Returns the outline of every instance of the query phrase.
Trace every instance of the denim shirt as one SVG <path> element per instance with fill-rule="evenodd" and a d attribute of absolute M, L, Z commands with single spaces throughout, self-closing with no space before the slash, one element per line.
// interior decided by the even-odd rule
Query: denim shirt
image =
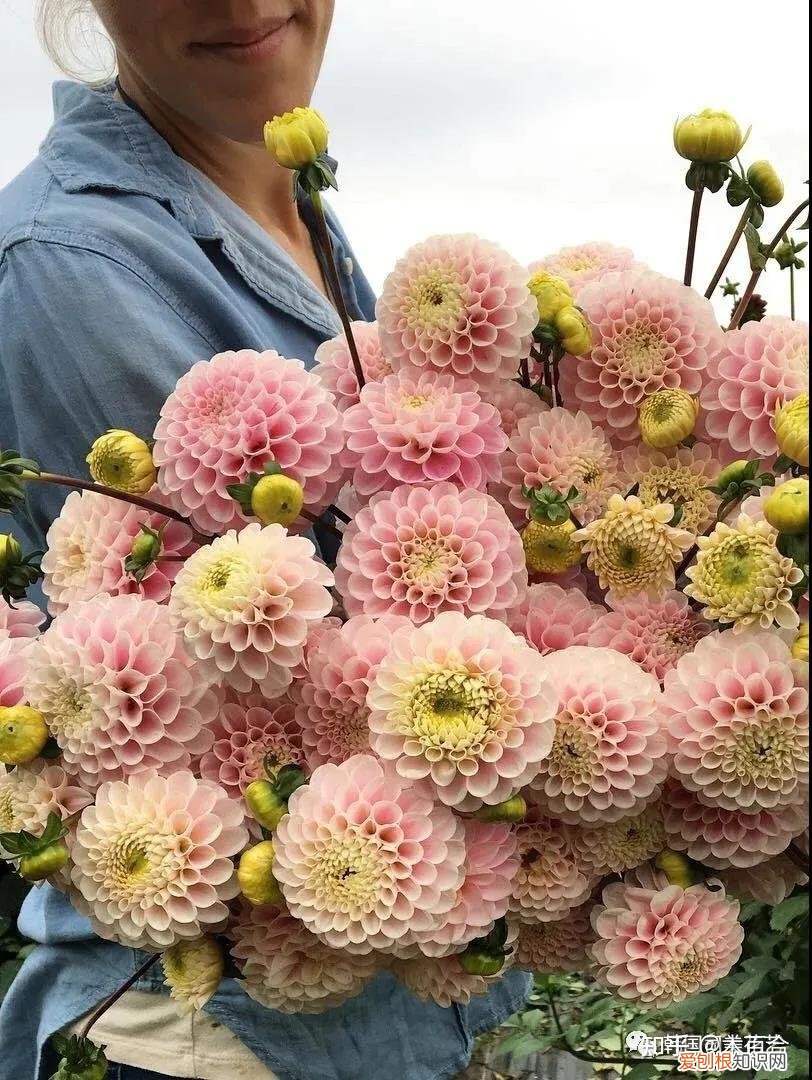
<path fill-rule="evenodd" d="M 293 261 L 226 198 L 211 191 L 137 112 L 105 92 L 65 82 L 55 85 L 55 122 L 34 162 L 0 193 L 0 445 L 35 458 L 49 471 L 85 475 L 88 442 L 112 425 L 151 434 L 161 405 L 179 377 L 195 362 L 225 349 L 273 349 L 311 364 L 317 346 L 340 330 L 334 310 Z M 453 1075 L 469 1058 L 474 1034 L 497 1025 L 520 1005 L 527 993 L 528 977 L 516 971 L 466 1007 L 443 1008 L 420 1001 L 385 972 L 373 980 L 362 995 L 320 1016 L 289 1016 L 258 1006 L 229 978 L 206 1007 L 283 1080 L 432 1080 Z M 46 885 L 30 892 L 19 921 L 21 932 L 40 943 L 23 966 L 0 1010 L 3 1077 L 36 1080 L 43 1041 L 105 998 L 133 972 L 144 954 L 97 938 L 62 895 Z M 374 297 L 335 218 L 329 217 L 344 288 L 354 317 L 373 318 Z M 65 492 L 35 485 L 17 532 L 29 547 L 40 545 Z M 154 970 L 137 984 L 139 989 L 162 990 L 161 977 Z"/>

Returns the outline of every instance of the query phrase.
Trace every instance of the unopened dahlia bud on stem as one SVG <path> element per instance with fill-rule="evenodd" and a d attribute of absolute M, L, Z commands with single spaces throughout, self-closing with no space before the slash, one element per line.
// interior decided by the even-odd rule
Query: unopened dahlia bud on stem
<path fill-rule="evenodd" d="M 809 529 L 809 482 L 806 476 L 784 482 L 775 488 L 765 500 L 763 508 L 764 517 L 778 532 L 793 536 L 803 535 Z"/>
<path fill-rule="evenodd" d="M 96 482 L 130 494 L 145 494 L 153 487 L 157 475 L 149 445 L 143 439 L 128 431 L 113 428 L 95 440 L 86 459 L 91 476 Z"/>
<path fill-rule="evenodd" d="M 201 1010 L 216 991 L 224 973 L 224 956 L 222 947 L 211 934 L 192 940 L 181 940 L 162 953 L 162 961 L 165 980 L 170 989 L 170 994 L 184 1012 Z"/>
<path fill-rule="evenodd" d="M 263 476 L 254 487 L 251 496 L 251 506 L 254 514 L 264 525 L 277 524 L 287 527 L 294 523 L 301 513 L 304 501 L 304 492 L 301 484 L 296 480 L 280 472 L 273 475 Z"/>
<path fill-rule="evenodd" d="M 49 732 L 45 719 L 39 711 L 22 704 L 11 706 L 0 706 L 0 762 L 6 765 L 26 765 L 39 756 L 48 740 Z"/>
<path fill-rule="evenodd" d="M 256 906 L 283 902 L 282 894 L 273 872 L 275 853 L 273 841 L 265 840 L 245 851 L 240 858 L 237 873 L 237 877 L 242 894 L 249 903 Z"/>
<path fill-rule="evenodd" d="M 326 122 L 319 112 L 310 107 L 297 107 L 291 111 L 275 117 L 266 123 L 264 129 L 264 139 L 267 150 L 281 166 L 293 170 L 300 170 L 315 162 L 327 150 L 329 132 Z"/>
<path fill-rule="evenodd" d="M 22 550 L 18 541 L 12 536 L 8 534 L 0 534 L 0 572 L 8 566 L 18 561 L 22 556 Z"/>
<path fill-rule="evenodd" d="M 691 435 L 695 427 L 699 411 L 699 402 L 685 391 L 678 389 L 665 389 L 656 392 L 643 400 L 638 411 L 638 423 L 642 439 L 648 445 L 657 449 L 669 449 L 678 445 Z"/>
<path fill-rule="evenodd" d="M 673 135 L 675 149 L 680 156 L 694 162 L 709 164 L 728 162 L 738 154 L 749 137 L 750 129 L 744 134 L 734 117 L 724 111 L 706 109 L 697 114 L 688 116 L 676 122 Z"/>
<path fill-rule="evenodd" d="M 809 621 L 804 621 L 800 626 L 799 631 L 792 645 L 791 649 L 793 658 L 805 662 L 809 663 Z"/>
<path fill-rule="evenodd" d="M 805 468 L 809 468 L 809 393 L 803 392 L 789 402 L 777 406 L 774 421 L 776 440 L 781 453 Z"/>
<path fill-rule="evenodd" d="M 560 336 L 561 347 L 569 354 L 575 356 L 584 355 L 590 351 L 592 346 L 592 331 L 588 320 L 582 311 L 576 307 L 571 305 L 561 308 L 555 315 L 553 323 Z"/>
<path fill-rule="evenodd" d="M 574 304 L 573 294 L 567 282 L 562 278 L 542 270 L 534 272 L 528 283 L 528 288 L 535 298 L 538 306 L 539 322 L 548 323 L 552 321 L 559 311 Z"/>
<path fill-rule="evenodd" d="M 570 520 L 553 525 L 534 520 L 529 522 L 522 531 L 522 541 L 528 570 L 534 573 L 561 574 L 577 564 L 581 558 L 581 551 L 579 545 L 573 541 L 572 537 L 576 530 L 575 524 Z"/>
<path fill-rule="evenodd" d="M 753 163 L 747 171 L 747 181 L 764 207 L 772 207 L 781 202 L 784 196 L 784 185 L 771 163 L 765 160 L 760 160 Z"/>

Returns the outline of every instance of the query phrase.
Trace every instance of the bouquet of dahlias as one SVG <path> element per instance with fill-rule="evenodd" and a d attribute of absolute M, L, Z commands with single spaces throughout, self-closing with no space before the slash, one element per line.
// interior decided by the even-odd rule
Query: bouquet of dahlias
<path fill-rule="evenodd" d="M 74 485 L 41 553 L 25 554 L 10 536 L 0 538 L 0 761 L 0 848 L 24 877 L 64 890 L 101 936 L 161 957 L 168 985 L 181 1006 L 200 1008 L 216 989 L 228 950 L 247 994 L 272 1009 L 312 1013 L 335 1007 L 386 968 L 418 996 L 447 1006 L 481 994 L 510 965 L 541 972 L 588 970 L 623 997 L 662 1006 L 710 988 L 741 954 L 740 898 L 779 902 L 806 879 L 808 783 L 808 325 L 786 316 L 764 316 L 753 289 L 769 258 L 793 272 L 802 265 L 789 232 L 805 204 L 765 243 L 757 231 L 783 191 L 767 162 L 740 172 L 741 131 L 729 116 L 705 111 L 674 130 L 694 200 L 684 283 L 661 275 L 609 243 L 567 248 L 527 268 L 477 235 L 435 236 L 409 250 L 386 278 L 373 324 L 349 322 L 336 274 L 329 281 L 345 332 L 319 349 L 312 367 L 273 352 L 226 352 L 192 366 L 165 402 L 149 440 L 122 430 L 99 435 L 87 456 L 93 482 L 51 475 L 13 449 L 0 455 L 0 506 L 13 511 L 28 483 Z M 303 109 L 267 125 L 266 142 L 316 208 L 317 240 L 330 255 L 320 193 L 334 183 L 319 115 Z M 722 187 L 744 214 L 705 297 L 690 286 L 701 197 Z M 740 238 L 747 238 L 754 274 L 740 297 L 724 330 L 709 301 Z M 341 541 L 334 567 L 327 566 L 310 536 L 314 521 Z M 47 629 L 24 591 L 40 577 L 52 619 Z"/>

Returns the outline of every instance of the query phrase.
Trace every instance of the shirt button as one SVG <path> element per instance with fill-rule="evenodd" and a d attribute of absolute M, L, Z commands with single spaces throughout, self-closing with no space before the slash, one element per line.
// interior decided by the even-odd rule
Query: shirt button
<path fill-rule="evenodd" d="M 343 262 L 345 273 L 349 276 L 353 275 L 354 269 L 354 264 L 352 258 L 346 257 Z"/>

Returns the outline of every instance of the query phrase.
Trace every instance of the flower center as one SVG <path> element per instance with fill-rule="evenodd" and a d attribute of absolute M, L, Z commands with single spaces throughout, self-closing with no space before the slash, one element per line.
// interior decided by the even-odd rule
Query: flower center
<path fill-rule="evenodd" d="M 328 910 L 347 912 L 360 910 L 368 913 L 373 910 L 388 876 L 386 862 L 382 856 L 377 842 L 353 833 L 331 836 L 311 860 L 310 886 Z"/>
<path fill-rule="evenodd" d="M 88 689 L 71 682 L 67 682 L 58 687 L 52 698 L 43 711 L 47 714 L 49 727 L 56 736 L 61 736 L 65 740 L 81 739 L 87 736 L 87 729 L 92 720 L 92 702 Z"/>
<path fill-rule="evenodd" d="M 440 670 L 425 676 L 413 686 L 406 712 L 407 719 L 401 733 L 416 736 L 430 761 L 445 758 L 456 760 L 479 755 L 486 744 L 492 741 L 503 719 L 505 693 L 497 687 L 492 686 L 484 676 L 471 674 L 466 671 Z"/>
<path fill-rule="evenodd" d="M 7 786 L 4 790 L 0 790 L 0 829 L 3 831 L 17 831 L 15 802 L 11 791 Z"/>
<path fill-rule="evenodd" d="M 111 897 L 125 899 L 130 902 L 135 898 L 153 897 L 162 890 L 183 871 L 192 841 L 185 835 L 155 833 L 154 826 L 133 824 L 112 839 L 98 860 L 97 879 L 101 878 Z"/>
<path fill-rule="evenodd" d="M 237 553 L 223 554 L 202 571 L 196 587 L 199 603 L 211 613 L 221 616 L 236 609 L 242 609 L 251 578 L 250 568 L 244 559 Z"/>
<path fill-rule="evenodd" d="M 643 379 L 647 379 L 660 374 L 665 370 L 663 351 L 663 342 L 660 336 L 648 327 L 633 326 L 626 328 L 621 337 L 621 348 L 623 363 L 619 376 L 620 385 L 632 385 Z"/>
<path fill-rule="evenodd" d="M 686 467 L 673 464 L 669 467 L 654 467 L 642 476 L 639 482 L 638 496 L 645 507 L 651 508 L 663 502 L 682 507 L 683 515 L 680 526 L 691 532 L 702 532 L 712 521 L 714 511 L 719 501 L 718 497 L 707 490 L 705 478 Z"/>
<path fill-rule="evenodd" d="M 462 308 L 462 285 L 451 267 L 433 266 L 415 279 L 405 299 L 404 312 L 410 325 L 426 330 L 453 329 L 457 322 Z"/>
<path fill-rule="evenodd" d="M 597 734 L 586 727 L 584 718 L 574 715 L 568 711 L 563 711 L 556 719 L 556 731 L 552 748 L 547 763 L 548 772 L 553 775 L 558 775 L 564 783 L 564 790 L 571 791 L 578 785 L 588 784 L 598 771 Z"/>
<path fill-rule="evenodd" d="M 762 562 L 758 545 L 734 536 L 729 538 L 713 553 L 709 570 L 714 573 L 720 585 L 729 593 L 740 595 L 753 588 Z"/>
<path fill-rule="evenodd" d="M 673 957 L 664 964 L 661 979 L 662 983 L 669 993 L 679 990 L 685 995 L 693 994 L 702 986 L 705 978 L 712 968 L 712 958 L 709 953 L 694 948 L 682 956 Z"/>
<path fill-rule="evenodd" d="M 342 758 L 358 752 L 369 752 L 369 734 L 368 711 L 363 708 L 358 708 L 348 701 L 346 708 L 329 707 L 322 710 L 316 729 L 319 740 L 319 747 L 327 756 L 331 756 L 337 752 Z"/>
<path fill-rule="evenodd" d="M 733 742 L 722 761 L 722 769 L 725 774 L 733 773 L 737 778 L 763 785 L 776 780 L 785 780 L 796 773 L 796 754 L 798 749 L 790 731 L 786 729 L 780 717 L 775 717 L 746 727 Z"/>
<path fill-rule="evenodd" d="M 429 400 L 428 396 L 420 395 L 408 395 L 402 399 L 402 407 L 412 410 L 418 410 L 424 406 Z"/>
<path fill-rule="evenodd" d="M 447 584 L 449 577 L 460 561 L 458 555 L 449 549 L 438 538 L 435 530 L 430 530 L 427 536 L 417 538 L 403 545 L 402 567 L 404 580 L 408 583 L 430 588 L 440 588 Z"/>

